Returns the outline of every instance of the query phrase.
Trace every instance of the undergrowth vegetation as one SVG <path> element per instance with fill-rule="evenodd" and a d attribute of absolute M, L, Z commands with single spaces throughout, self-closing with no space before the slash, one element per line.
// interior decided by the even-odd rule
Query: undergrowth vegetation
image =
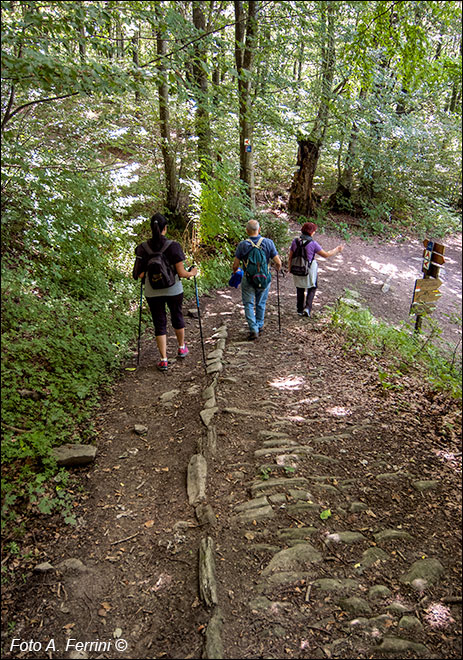
<path fill-rule="evenodd" d="M 8 206 L 2 218 L 6 239 L 2 244 L 2 371 L 3 381 L 2 416 L 4 431 L 2 449 L 3 518 L 11 517 L 14 506 L 26 500 L 43 507 L 44 482 L 57 471 L 50 449 L 69 441 L 89 441 L 91 437 L 87 422 L 97 401 L 101 386 L 112 378 L 134 335 L 133 299 L 134 286 L 123 271 L 128 247 L 121 244 L 121 234 L 113 224 L 108 187 L 103 180 L 90 182 L 77 175 L 67 175 L 67 183 L 56 193 L 42 173 L 29 184 L 29 194 L 21 205 Z"/>
<path fill-rule="evenodd" d="M 461 351 L 456 347 L 444 347 L 436 345 L 440 335 L 440 328 L 428 318 L 432 330 L 424 335 L 415 332 L 409 324 L 403 324 L 397 328 L 375 318 L 369 310 L 341 299 L 329 310 L 332 327 L 344 332 L 346 337 L 346 347 L 352 347 L 362 355 L 381 358 L 386 367 L 378 367 L 378 376 L 380 385 L 385 391 L 401 388 L 400 379 L 406 374 L 419 371 L 428 381 L 432 389 L 445 392 L 458 399 L 462 397 L 462 372 Z M 454 322 L 461 325 L 461 318 L 455 317 Z M 346 296 L 348 300 L 352 292 L 347 292 Z"/>

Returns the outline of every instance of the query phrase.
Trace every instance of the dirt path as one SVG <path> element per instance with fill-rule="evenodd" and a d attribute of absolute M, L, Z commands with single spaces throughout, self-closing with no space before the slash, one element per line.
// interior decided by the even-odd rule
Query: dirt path
<path fill-rule="evenodd" d="M 316 297 L 315 308 L 331 303 L 346 289 L 356 290 L 361 296 L 363 302 L 376 317 L 391 323 L 409 322 L 414 326 L 415 316 L 409 314 L 415 280 L 424 277 L 421 271 L 423 244 L 417 240 L 401 243 L 385 243 L 373 238 L 367 242 L 353 235 L 345 245 L 343 253 L 334 260 L 319 260 L 320 290 Z M 462 237 L 460 233 L 444 240 L 446 262 L 439 275 L 443 283 L 440 289 L 442 296 L 437 303 L 432 319 L 439 325 L 443 341 L 453 347 L 461 340 L 462 262 Z M 316 237 L 323 247 L 331 248 L 341 242 L 333 236 L 324 236 L 317 233 Z M 456 313 L 460 318 L 460 325 L 453 320 Z M 291 226 L 294 231 L 296 226 L 291 222 Z"/>
<path fill-rule="evenodd" d="M 144 336 L 141 365 L 135 373 L 125 371 L 97 416 L 98 454 L 94 466 L 76 471 L 76 528 L 64 528 L 55 518 L 29 532 L 24 539 L 31 551 L 30 569 L 3 590 L 3 656 L 9 658 L 354 658 L 461 657 L 461 532 L 461 453 L 457 445 L 461 423 L 458 404 L 431 393 L 410 371 L 396 391 L 381 388 L 375 363 L 346 350 L 320 314 L 314 322 L 295 315 L 295 295 L 289 276 L 281 280 L 281 330 L 279 334 L 275 286 L 270 293 L 266 329 L 256 345 L 243 341 L 247 335 L 238 291 L 226 288 L 201 299 L 205 351 L 212 354 L 208 375 L 203 369 L 197 319 L 188 317 L 187 335 L 191 353 L 184 362 L 173 361 L 167 374 L 157 373 L 153 333 Z M 377 291 L 378 307 L 399 314 L 394 296 L 398 296 L 404 309 L 402 269 L 414 249 L 397 248 L 402 261 L 389 261 L 390 250 L 355 243 L 355 249 L 321 267 L 318 309 L 341 294 L 344 287 L 355 288 L 365 297 Z M 194 455 L 206 459 L 205 499 L 197 509 L 194 493 L 187 491 L 187 471 Z M 200 546 L 212 551 L 216 582 L 198 590 Z M 389 295 L 380 292 L 388 263 L 397 266 Z M 322 238 L 325 250 L 338 243 L 334 237 Z M 15 565 L 10 557 L 4 567 L 13 573 Z M 31 567 L 49 561 L 40 573 Z M 207 571 L 201 563 L 202 585 Z"/>

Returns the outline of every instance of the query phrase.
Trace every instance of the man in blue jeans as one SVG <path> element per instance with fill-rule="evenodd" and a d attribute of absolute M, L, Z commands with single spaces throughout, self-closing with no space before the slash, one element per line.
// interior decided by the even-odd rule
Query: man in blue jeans
<path fill-rule="evenodd" d="M 241 283 L 242 297 L 246 319 L 249 326 L 250 333 L 248 339 L 252 341 L 256 340 L 262 332 L 264 324 L 265 310 L 270 287 L 270 280 L 268 286 L 264 289 L 256 289 L 248 280 L 245 273 Z M 233 273 L 236 273 L 242 260 L 246 264 L 250 251 L 256 249 L 252 246 L 258 244 L 258 249 L 261 249 L 264 254 L 267 261 L 267 267 L 270 260 L 273 260 L 276 270 L 279 271 L 282 265 L 273 241 L 269 239 L 261 237 L 259 232 L 260 228 L 258 221 L 254 220 L 250 220 L 246 226 L 247 239 L 240 242 L 237 247 L 233 264 Z"/>

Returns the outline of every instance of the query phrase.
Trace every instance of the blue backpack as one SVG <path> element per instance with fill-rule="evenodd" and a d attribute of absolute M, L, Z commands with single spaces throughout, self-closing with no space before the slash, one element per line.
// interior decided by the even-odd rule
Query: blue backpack
<path fill-rule="evenodd" d="M 271 274 L 268 267 L 267 257 L 261 247 L 263 240 L 264 240 L 262 236 L 255 244 L 251 239 L 245 239 L 252 244 L 253 249 L 251 249 L 245 261 L 244 259 L 244 269 L 247 280 L 256 290 L 265 290 L 271 281 Z"/>

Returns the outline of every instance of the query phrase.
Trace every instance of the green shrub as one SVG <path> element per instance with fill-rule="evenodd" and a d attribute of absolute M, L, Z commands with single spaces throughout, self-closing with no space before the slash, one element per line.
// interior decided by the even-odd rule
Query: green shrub
<path fill-rule="evenodd" d="M 201 247 L 212 248 L 231 257 L 238 242 L 242 239 L 244 224 L 252 217 L 244 185 L 236 175 L 233 165 L 228 160 L 216 165 L 214 173 L 206 176 L 202 182 L 189 180 L 188 184 L 190 189 L 193 243 L 193 248 Z"/>
<path fill-rule="evenodd" d="M 390 366 L 386 370 L 378 367 L 378 379 L 384 389 L 397 389 L 401 387 L 396 378 L 411 369 L 419 369 L 434 389 L 446 391 L 456 398 L 460 398 L 462 393 L 462 370 L 461 357 L 457 360 L 456 347 L 452 350 L 438 346 L 436 341 L 439 337 L 440 331 L 435 322 L 431 322 L 431 334 L 427 336 L 415 333 L 407 323 L 397 327 L 391 326 L 375 318 L 368 309 L 351 306 L 340 299 L 329 311 L 332 326 L 341 330 L 346 336 L 346 346 L 353 347 L 362 354 L 385 359 Z"/>
<path fill-rule="evenodd" d="M 287 222 L 274 217 L 268 214 L 260 212 L 256 212 L 255 217 L 259 222 L 260 226 L 260 233 L 264 236 L 274 241 L 278 251 L 283 253 L 287 251 L 290 239 L 289 231 Z"/>
<path fill-rule="evenodd" d="M 56 473 L 56 466 L 50 454 L 51 448 L 72 440 L 87 442 L 93 438 L 88 423 L 102 386 L 110 380 L 113 369 L 119 365 L 136 333 L 136 321 L 132 318 L 137 299 L 137 287 L 127 275 L 133 247 L 113 222 L 108 187 L 104 180 L 88 180 L 81 175 L 40 172 L 15 182 L 23 190 L 18 203 L 7 205 L 4 214 L 8 248 L 2 262 L 2 418 L 5 426 L 2 447 L 3 480 L 2 484 L 4 520 L 11 518 L 14 506 L 23 498 L 46 511 L 65 502 L 64 493 L 47 505 L 42 497 L 46 480 Z M 49 195 L 52 183 L 57 192 Z"/>

